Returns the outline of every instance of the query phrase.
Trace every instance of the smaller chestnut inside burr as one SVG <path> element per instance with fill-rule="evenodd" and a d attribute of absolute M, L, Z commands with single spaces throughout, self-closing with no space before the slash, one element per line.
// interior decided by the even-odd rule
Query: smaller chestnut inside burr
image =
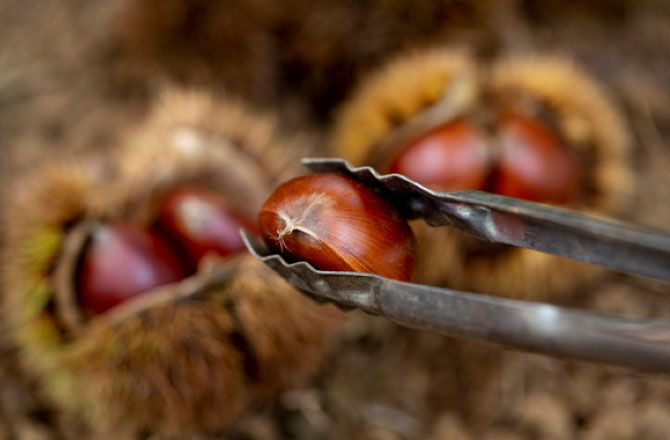
<path fill-rule="evenodd" d="M 398 210 L 374 191 L 363 184 L 351 178 L 333 173 L 321 173 L 297 178 L 280 185 L 264 204 L 259 213 L 259 230 L 269 247 L 293 260 L 304 260 L 323 270 L 368 272 L 403 281 L 410 281 L 415 270 L 416 254 L 416 240 L 409 226 Z"/>
<path fill-rule="evenodd" d="M 561 204 L 569 204 L 579 198 L 581 184 L 580 173 L 581 164 L 578 159 L 552 129 L 537 118 L 511 114 L 501 119 L 499 136 L 502 150 L 493 191 L 498 194 L 537 202 Z"/>
<path fill-rule="evenodd" d="M 99 314 L 129 299 L 162 285 L 178 281 L 186 276 L 186 272 L 174 251 L 165 243 L 161 237 L 146 229 L 130 223 L 99 224 L 93 232 L 90 243 L 82 259 L 79 276 L 79 299 L 83 308 L 92 313 Z"/>
<path fill-rule="evenodd" d="M 208 253 L 215 253 L 224 259 L 245 249 L 239 232 L 240 228 L 255 232 L 255 225 L 242 215 L 236 212 L 223 196 L 213 191 L 197 187 L 191 186 L 173 190 L 166 196 L 158 216 L 158 224 L 186 253 L 191 260 L 197 263 Z"/>
<path fill-rule="evenodd" d="M 577 202 L 581 194 L 580 162 L 556 131 L 538 117 L 516 113 L 509 113 L 500 117 L 496 124 L 496 133 L 489 137 L 474 123 L 465 119 L 450 121 L 406 144 L 399 147 L 395 157 L 388 167 L 380 167 L 382 171 L 402 174 L 431 189 L 441 191 L 482 190 L 506 196 L 544 203 L 569 204 Z"/>
<path fill-rule="evenodd" d="M 403 148 L 390 165 L 388 172 L 402 174 L 429 188 L 441 191 L 455 191 L 467 189 L 484 190 L 490 173 L 490 162 L 492 161 L 485 136 L 479 131 L 475 125 L 463 119 L 447 123 L 422 136 Z"/>

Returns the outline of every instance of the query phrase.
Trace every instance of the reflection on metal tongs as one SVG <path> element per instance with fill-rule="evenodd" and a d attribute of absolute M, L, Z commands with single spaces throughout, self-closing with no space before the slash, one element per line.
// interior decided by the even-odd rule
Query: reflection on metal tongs
<path fill-rule="evenodd" d="M 503 344 L 525 350 L 627 366 L 649 371 L 670 372 L 670 319 L 645 320 L 606 315 L 540 303 L 514 300 L 396 281 L 370 274 L 347 272 L 320 271 L 305 262 L 287 263 L 281 256 L 272 254 L 250 235 L 242 233 L 249 250 L 299 290 L 319 301 L 331 301 L 342 306 L 359 308 L 369 313 L 385 317 L 401 325 Z M 431 191 L 401 175 L 380 175 L 370 167 L 353 168 L 345 161 L 338 159 L 303 159 L 303 164 L 315 172 L 337 172 L 349 175 L 380 191 L 410 218 L 422 218 L 432 226 L 452 225 L 483 240 L 533 249 L 607 267 L 616 270 L 670 282 L 670 237 L 612 221 L 598 219 L 567 210 L 477 191 L 442 193 Z"/>

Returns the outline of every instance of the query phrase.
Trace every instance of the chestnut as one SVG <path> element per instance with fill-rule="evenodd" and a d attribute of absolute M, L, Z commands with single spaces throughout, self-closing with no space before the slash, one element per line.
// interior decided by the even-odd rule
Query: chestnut
<path fill-rule="evenodd" d="M 416 257 L 416 240 L 408 224 L 397 209 L 373 190 L 350 177 L 333 173 L 321 173 L 297 178 L 280 185 L 262 206 L 258 219 L 259 229 L 268 246 L 292 259 L 308 261 L 318 269 L 324 270 L 368 272 L 403 281 L 409 281 L 414 273 Z"/>
<path fill-rule="evenodd" d="M 181 245 L 193 262 L 197 262 L 209 252 L 215 253 L 222 257 L 227 257 L 245 249 L 239 231 L 241 227 L 250 231 L 256 230 L 254 224 L 236 212 L 225 199 L 215 192 L 195 187 L 187 187 L 174 190 L 166 196 L 158 216 L 158 225 Z"/>
<path fill-rule="evenodd" d="M 138 226 L 127 223 L 115 223 L 113 224 L 99 224 L 94 228 L 87 248 L 83 254 L 78 275 L 78 295 L 81 306 L 90 313 L 100 314 L 130 298 L 159 286 L 185 278 L 186 273 L 174 252 L 159 236 Z"/>
<path fill-rule="evenodd" d="M 517 114 L 511 114 L 503 117 L 499 125 L 499 139 L 501 147 L 501 154 L 493 187 L 493 191 L 499 194 L 531 201 L 562 204 L 570 203 L 578 196 L 580 184 L 579 175 L 580 164 L 551 128 L 536 118 Z"/>
<path fill-rule="evenodd" d="M 402 174 L 431 189 L 442 191 L 451 191 L 471 189 L 476 190 L 484 190 L 489 171 L 489 152 L 484 135 L 478 131 L 475 125 L 464 120 L 458 120 L 448 123 L 422 136 L 408 145 L 401 148 L 400 152 L 390 165 L 389 172 Z"/>

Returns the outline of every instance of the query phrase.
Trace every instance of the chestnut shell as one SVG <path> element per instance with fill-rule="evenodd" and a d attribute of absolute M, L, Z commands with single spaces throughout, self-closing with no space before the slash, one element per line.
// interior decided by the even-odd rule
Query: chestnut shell
<path fill-rule="evenodd" d="M 456 120 L 440 126 L 403 147 L 389 167 L 390 172 L 404 175 L 432 189 L 443 191 L 455 191 L 468 189 L 479 190 L 484 190 L 489 173 L 491 159 L 484 135 L 479 131 L 475 125 L 465 120 Z"/>
<path fill-rule="evenodd" d="M 158 225 L 163 230 L 184 249 L 193 263 L 197 263 L 207 254 L 211 252 L 225 258 L 244 250 L 245 248 L 239 232 L 240 228 L 253 231 L 253 223 L 236 212 L 232 206 L 218 193 L 198 187 L 190 186 L 172 191 L 165 199 L 159 214 Z"/>
<path fill-rule="evenodd" d="M 157 234 L 136 225 L 128 223 L 98 224 L 92 234 L 91 241 L 83 256 L 79 273 L 79 299 L 83 308 L 93 313 L 102 313 L 128 299 L 162 285 L 177 281 L 187 276 L 186 271 L 171 248 Z"/>
<path fill-rule="evenodd" d="M 397 209 L 374 191 L 358 181 L 342 175 L 331 173 L 322 173 L 296 178 L 281 185 L 264 204 L 259 213 L 259 228 L 264 239 L 271 248 L 295 260 L 305 260 L 322 270 L 369 272 L 390 278 L 406 281 L 411 279 L 415 269 L 416 251 L 416 240 L 409 226 Z"/>
<path fill-rule="evenodd" d="M 579 171 L 582 165 L 577 158 L 553 131 L 538 119 L 519 115 L 508 115 L 501 121 L 500 134 L 502 150 L 501 160 L 497 168 L 497 176 L 494 191 L 499 194 L 527 200 L 548 203 L 567 204 L 576 200 L 580 192 L 580 180 Z"/>

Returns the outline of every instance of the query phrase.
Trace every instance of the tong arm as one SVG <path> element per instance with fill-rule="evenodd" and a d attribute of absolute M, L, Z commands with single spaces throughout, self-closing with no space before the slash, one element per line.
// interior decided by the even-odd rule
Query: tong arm
<path fill-rule="evenodd" d="M 279 255 L 272 254 L 250 234 L 243 232 L 243 239 L 250 252 L 278 273 L 297 289 L 321 302 L 330 301 L 385 317 L 403 326 L 434 331 L 444 334 L 497 343 L 529 351 L 602 362 L 656 372 L 670 372 L 670 320 L 644 320 L 593 313 L 546 304 L 508 299 L 396 281 L 375 275 L 363 273 L 325 271 L 316 270 L 306 262 L 288 263 Z"/>
<path fill-rule="evenodd" d="M 670 282 L 670 237 L 635 226 L 585 215 L 574 211 L 478 191 L 465 191 L 453 193 L 445 193 L 432 191 L 399 174 L 381 175 L 370 167 L 353 167 L 343 159 L 308 159 L 301 161 L 314 172 L 337 172 L 349 175 L 380 191 L 400 209 L 409 218 L 422 218 L 431 226 L 452 225 L 482 240 L 532 249 L 610 268 L 616 270 Z"/>

